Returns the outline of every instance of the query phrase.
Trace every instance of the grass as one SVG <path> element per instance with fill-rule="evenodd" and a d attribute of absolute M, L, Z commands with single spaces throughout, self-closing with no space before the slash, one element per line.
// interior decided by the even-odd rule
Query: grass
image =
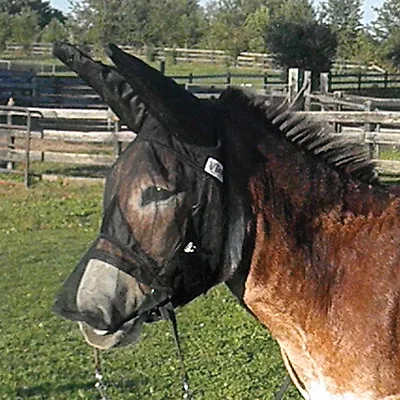
<path fill-rule="evenodd" d="M 59 183 L 37 183 L 28 191 L 20 183 L 3 181 L 0 185 L 0 314 L 0 399 L 69 399 L 99 399 L 94 387 L 92 351 L 84 342 L 75 323 L 61 320 L 50 312 L 53 299 L 59 287 L 96 235 L 101 216 L 101 186 L 66 186 Z M 240 307 L 224 286 L 219 286 L 179 311 L 178 320 L 186 363 L 195 399 L 220 400 L 252 400 L 271 399 L 285 377 L 277 346 L 266 331 Z M 182 399 L 178 361 L 169 327 L 165 321 L 146 327 L 138 346 L 104 352 L 103 366 L 110 399 Z M 293 387 L 285 399 L 301 399 Z"/>

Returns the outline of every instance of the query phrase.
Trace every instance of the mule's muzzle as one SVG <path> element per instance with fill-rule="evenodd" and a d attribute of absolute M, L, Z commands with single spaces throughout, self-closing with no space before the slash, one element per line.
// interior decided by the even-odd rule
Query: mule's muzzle
<path fill-rule="evenodd" d="M 155 290 L 143 283 L 134 276 L 121 268 L 126 262 L 119 253 L 111 252 L 115 248 L 108 246 L 107 251 L 101 250 L 98 246 L 105 246 L 104 239 L 97 239 L 78 264 L 74 271 L 65 281 L 52 310 L 64 318 L 79 322 L 82 331 L 88 343 L 99 348 L 106 348 L 127 345 L 137 340 L 143 323 L 156 321 L 162 318 L 158 308 L 170 300 L 167 292 L 161 289 Z"/>
<path fill-rule="evenodd" d="M 79 322 L 79 325 L 87 343 L 96 348 L 103 349 L 107 349 L 113 347 L 120 347 L 132 344 L 138 341 L 142 330 L 142 326 L 146 319 L 146 314 L 142 314 L 127 322 L 114 331 L 100 330 L 94 328 L 85 322 Z"/>

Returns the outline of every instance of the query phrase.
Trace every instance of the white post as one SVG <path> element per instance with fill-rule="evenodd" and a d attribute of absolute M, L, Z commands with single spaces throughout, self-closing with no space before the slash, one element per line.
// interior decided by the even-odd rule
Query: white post
<path fill-rule="evenodd" d="M 329 91 L 329 73 L 321 73 L 320 76 L 320 92 L 323 94 L 327 94 Z"/>
<path fill-rule="evenodd" d="M 292 103 L 292 102 L 295 98 L 299 90 L 299 69 L 297 68 L 290 68 L 288 72 L 288 90 L 289 102 Z"/>
<path fill-rule="evenodd" d="M 311 98 L 312 86 L 312 71 L 307 70 L 305 71 L 304 72 L 304 80 L 303 84 L 304 90 L 303 97 L 304 95 L 304 110 L 306 111 L 310 111 Z"/>

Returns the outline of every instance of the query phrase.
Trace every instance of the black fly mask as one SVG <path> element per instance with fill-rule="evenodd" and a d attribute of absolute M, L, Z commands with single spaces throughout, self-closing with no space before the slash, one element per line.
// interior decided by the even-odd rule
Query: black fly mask
<path fill-rule="evenodd" d="M 223 184 L 223 168 L 220 159 L 221 149 L 214 135 L 213 105 L 197 99 L 185 90 L 145 64 L 113 47 L 117 68 L 95 62 L 70 45 L 57 45 L 54 53 L 93 87 L 138 136 L 128 147 L 114 165 L 107 179 L 104 196 L 104 213 L 100 234 L 64 284 L 53 309 L 67 319 L 79 321 L 88 341 L 96 347 L 107 347 L 126 344 L 137 338 L 139 325 L 159 319 L 159 307 L 170 301 L 174 307 L 183 305 L 205 292 L 223 279 L 220 272 L 225 225 Z M 173 102 L 180 95 L 190 104 L 185 114 L 182 101 Z M 134 86 L 140 78 L 141 69 L 145 70 L 143 84 Z M 171 91 L 167 105 L 162 100 L 166 90 Z M 198 113 L 192 115 L 193 104 L 197 104 Z M 165 88 L 160 88 L 165 80 L 169 83 Z M 129 79 L 133 70 L 136 79 Z M 169 111 L 170 117 L 160 120 Z M 157 83 L 153 91 L 152 80 Z"/>

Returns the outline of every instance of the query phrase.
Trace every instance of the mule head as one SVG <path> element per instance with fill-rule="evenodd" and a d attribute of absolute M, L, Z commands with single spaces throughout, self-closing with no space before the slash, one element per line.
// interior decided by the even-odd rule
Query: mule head
<path fill-rule="evenodd" d="M 215 134 L 212 105 L 200 101 L 178 85 L 137 59 L 111 46 L 111 55 L 117 67 L 111 67 L 95 62 L 70 45 L 59 45 L 54 53 L 73 69 L 107 100 L 120 116 L 131 115 L 132 119 L 123 122 L 137 121 L 135 113 L 142 112 L 139 134 L 115 163 L 107 179 L 104 194 L 104 213 L 100 234 L 64 284 L 55 304 L 55 311 L 65 318 L 78 321 L 88 342 L 96 347 L 104 348 L 131 343 L 138 337 L 141 324 L 159 319 L 159 308 L 170 301 L 174 307 L 184 305 L 216 284 L 219 280 L 224 224 L 223 205 L 222 166 L 219 161 L 220 151 Z"/>

